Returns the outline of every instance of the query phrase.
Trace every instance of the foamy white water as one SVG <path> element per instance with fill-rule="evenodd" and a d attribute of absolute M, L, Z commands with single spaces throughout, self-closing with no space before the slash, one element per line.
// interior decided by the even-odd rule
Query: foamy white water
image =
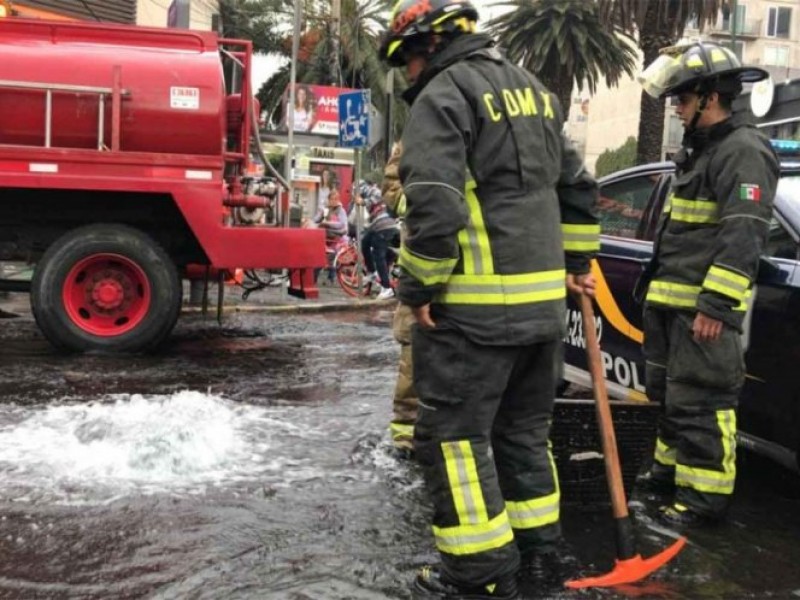
<path fill-rule="evenodd" d="M 268 409 L 237 404 L 217 396 L 183 390 L 172 395 L 117 395 L 98 402 L 29 408 L 0 406 L 0 494 L 8 499 L 23 501 L 42 495 L 59 497 L 62 501 L 79 502 L 110 499 L 132 493 L 153 493 L 167 491 L 196 493 L 225 482 L 251 480 L 277 473 L 284 482 L 318 476 L 308 465 L 295 463 L 275 452 L 274 434 L 292 437 L 297 426 L 270 415 Z"/>

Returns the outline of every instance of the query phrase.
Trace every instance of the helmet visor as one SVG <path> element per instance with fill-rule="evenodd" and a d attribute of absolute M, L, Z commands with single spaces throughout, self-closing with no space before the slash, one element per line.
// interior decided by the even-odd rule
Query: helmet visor
<path fill-rule="evenodd" d="M 676 81 L 676 76 L 683 68 L 681 62 L 680 56 L 671 56 L 667 54 L 662 54 L 646 68 L 638 78 L 639 82 L 647 94 L 654 98 L 659 98 L 667 93 L 671 82 Z"/>

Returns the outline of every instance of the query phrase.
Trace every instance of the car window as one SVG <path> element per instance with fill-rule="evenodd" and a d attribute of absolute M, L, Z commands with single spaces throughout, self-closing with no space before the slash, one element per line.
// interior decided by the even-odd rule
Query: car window
<path fill-rule="evenodd" d="M 653 190 L 661 175 L 657 173 L 649 173 L 601 185 L 598 209 L 600 218 L 601 230 L 603 234 L 636 239 L 638 226 Z"/>
<path fill-rule="evenodd" d="M 799 247 L 797 242 L 793 239 L 789 233 L 774 216 L 771 220 L 767 246 L 767 255 L 776 258 L 797 259 Z"/>

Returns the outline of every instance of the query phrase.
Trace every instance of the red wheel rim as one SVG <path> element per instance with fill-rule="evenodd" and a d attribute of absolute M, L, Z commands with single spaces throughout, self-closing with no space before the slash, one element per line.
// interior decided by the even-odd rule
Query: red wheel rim
<path fill-rule="evenodd" d="M 138 326 L 148 313 L 152 298 L 149 280 L 139 265 L 124 256 L 113 254 L 95 254 L 85 258 L 72 267 L 65 280 L 62 297 L 65 310 L 73 323 L 87 333 L 105 338 L 125 334 Z"/>
<path fill-rule="evenodd" d="M 357 273 L 356 271 L 357 257 L 355 249 L 351 246 L 348 247 L 340 251 L 336 258 L 336 275 L 340 285 L 344 292 L 351 296 L 359 296 Z M 368 294 L 365 287 L 360 293 Z"/>

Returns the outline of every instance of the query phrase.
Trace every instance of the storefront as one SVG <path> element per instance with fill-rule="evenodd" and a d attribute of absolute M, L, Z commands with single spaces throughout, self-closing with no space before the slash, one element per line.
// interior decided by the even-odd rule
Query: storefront
<path fill-rule="evenodd" d="M 322 146 L 314 146 L 294 145 L 295 163 L 293 186 L 295 195 L 294 202 L 302 206 L 304 216 L 312 216 L 319 207 L 324 205 L 331 190 L 336 189 L 339 193 L 343 206 L 348 209 L 352 200 L 355 171 L 355 155 L 352 149 Z M 267 142 L 262 145 L 267 156 L 282 156 L 285 161 L 286 143 Z"/>
<path fill-rule="evenodd" d="M 768 83 L 754 85 L 752 90 L 737 98 L 734 103 L 734 111 L 741 110 L 749 107 L 755 116 L 755 124 L 760 128 L 772 139 L 800 139 L 800 79 L 793 79 L 780 84 L 772 85 Z"/>

